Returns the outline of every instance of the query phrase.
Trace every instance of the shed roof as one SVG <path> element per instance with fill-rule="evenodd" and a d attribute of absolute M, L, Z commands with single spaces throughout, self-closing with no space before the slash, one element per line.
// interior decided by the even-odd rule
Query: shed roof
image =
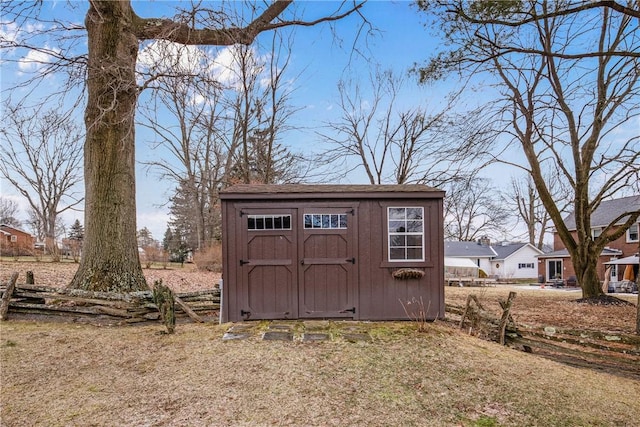
<path fill-rule="evenodd" d="M 258 195 L 262 199 L 326 198 L 443 198 L 445 193 L 441 190 L 424 185 L 414 184 L 392 185 L 348 185 L 304 184 L 237 184 L 220 191 L 220 199 L 255 199 Z"/>

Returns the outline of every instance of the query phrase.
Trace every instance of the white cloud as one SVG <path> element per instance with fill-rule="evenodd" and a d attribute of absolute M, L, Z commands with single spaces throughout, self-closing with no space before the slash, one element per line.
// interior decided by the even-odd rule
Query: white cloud
<path fill-rule="evenodd" d="M 8 23 L 4 23 L 0 24 L 0 39 L 7 43 L 13 43 L 17 41 L 20 29 L 13 21 Z"/>
<path fill-rule="evenodd" d="M 42 50 L 32 50 L 28 52 L 26 56 L 22 57 L 18 62 L 18 67 L 20 71 L 25 72 L 36 72 L 51 63 L 54 57 L 45 51 L 60 53 L 58 49 L 52 49 L 46 46 Z"/>
<path fill-rule="evenodd" d="M 138 211 L 137 216 L 137 228 L 141 229 L 145 227 L 151 232 L 154 239 L 158 241 L 162 241 L 169 219 L 169 214 L 161 210 L 155 210 L 153 211 L 148 211 L 144 212 Z"/>
<path fill-rule="evenodd" d="M 144 71 L 148 71 L 152 70 L 159 73 L 167 72 L 192 73 L 196 73 L 200 71 L 201 67 L 201 63 L 205 57 L 205 53 L 200 48 L 196 46 L 183 45 L 168 41 L 162 40 L 158 40 L 150 43 L 145 46 L 138 55 L 138 67 Z"/>

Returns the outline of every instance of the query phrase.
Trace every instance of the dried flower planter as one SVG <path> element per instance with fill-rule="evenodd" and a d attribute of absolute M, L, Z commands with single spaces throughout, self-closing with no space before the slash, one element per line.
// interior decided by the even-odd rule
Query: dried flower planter
<path fill-rule="evenodd" d="M 422 270 L 415 269 L 409 268 L 402 268 L 397 270 L 393 271 L 392 276 L 396 279 L 401 280 L 418 279 L 422 278 L 426 273 Z"/>

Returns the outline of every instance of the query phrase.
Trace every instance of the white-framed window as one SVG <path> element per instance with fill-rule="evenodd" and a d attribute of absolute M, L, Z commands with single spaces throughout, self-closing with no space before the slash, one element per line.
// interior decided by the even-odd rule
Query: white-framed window
<path fill-rule="evenodd" d="M 533 269 L 534 267 L 534 263 L 519 263 L 518 265 L 518 269 Z"/>
<path fill-rule="evenodd" d="M 248 215 L 248 223 L 247 227 L 249 231 L 274 230 L 291 230 L 291 215 L 280 215 L 276 214 L 274 215 Z"/>
<path fill-rule="evenodd" d="M 387 207 L 388 228 L 388 262 L 415 261 L 424 261 L 424 244 L 425 240 L 424 213 L 424 207 Z"/>
<path fill-rule="evenodd" d="M 310 214 L 304 214 L 304 229 L 347 229 L 347 214 L 326 214 L 312 213 Z"/>
<path fill-rule="evenodd" d="M 10 237 L 10 241 L 13 243 L 17 242 L 18 238 L 17 240 L 17 235 L 11 235 Z"/>
<path fill-rule="evenodd" d="M 640 227 L 638 223 L 632 225 L 630 225 L 632 226 L 628 229 L 626 234 L 628 243 L 637 242 L 639 241 L 639 229 Z"/>
<path fill-rule="evenodd" d="M 592 240 L 594 240 L 601 235 L 603 229 L 601 228 L 592 228 L 591 232 L 592 236 Z"/>

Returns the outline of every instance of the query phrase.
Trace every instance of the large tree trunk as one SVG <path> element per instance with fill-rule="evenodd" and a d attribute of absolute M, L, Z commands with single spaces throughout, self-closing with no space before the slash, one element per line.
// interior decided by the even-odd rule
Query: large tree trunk
<path fill-rule="evenodd" d="M 597 264 L 598 254 L 590 253 L 594 251 L 584 254 L 578 261 L 577 257 L 572 257 L 577 280 L 582 289 L 582 294 L 583 298 L 594 298 L 603 294 L 602 287 L 597 272 Z"/>
<path fill-rule="evenodd" d="M 85 114 L 86 138 L 84 150 L 85 188 L 85 238 L 80 265 L 70 287 L 94 291 L 109 291 L 126 292 L 148 289 L 139 260 L 136 236 L 134 113 L 137 101 L 137 90 L 135 72 L 138 49 L 138 40 L 132 28 L 133 13 L 128 0 L 112 1 L 101 1 L 93 0 L 90 5 L 85 22 L 88 34 L 88 101 Z"/>

